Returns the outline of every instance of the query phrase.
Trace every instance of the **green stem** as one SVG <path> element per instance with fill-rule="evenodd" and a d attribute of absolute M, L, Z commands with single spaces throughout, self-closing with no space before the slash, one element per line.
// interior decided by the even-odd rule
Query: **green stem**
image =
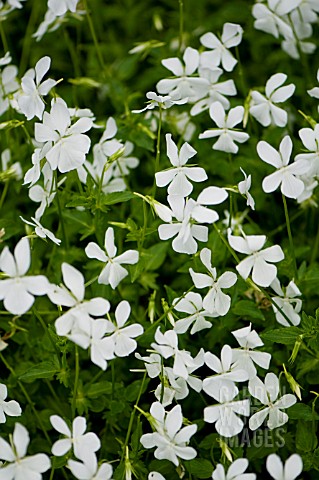
<path fill-rule="evenodd" d="M 33 312 L 34 314 L 41 324 L 44 330 L 47 334 L 52 346 L 55 351 L 59 364 L 60 369 L 62 367 L 60 357 L 60 353 L 51 335 L 47 325 L 46 324 L 43 319 L 40 315 L 36 310 L 34 307 Z"/>
<path fill-rule="evenodd" d="M 136 412 L 136 408 L 138 405 L 143 389 L 146 378 L 146 371 L 145 371 L 139 392 L 133 409 L 130 417 L 128 429 L 126 437 L 124 446 L 123 447 L 123 451 L 121 460 L 121 464 L 123 462 L 131 433 Z M 125 473 L 125 469 L 124 469 L 122 478 L 124 478 Z"/>
<path fill-rule="evenodd" d="M 75 375 L 73 392 L 72 405 L 72 414 L 73 418 L 75 417 L 76 409 L 77 392 L 78 388 L 79 374 L 79 354 L 77 345 L 75 345 Z"/>
<path fill-rule="evenodd" d="M 4 51 L 5 53 L 9 51 L 9 49 L 6 37 L 3 26 L 3 21 L 0 21 L 0 34 L 3 45 Z"/>
<path fill-rule="evenodd" d="M 43 433 L 50 446 L 51 446 L 51 440 L 36 409 L 35 410 L 34 404 L 28 394 L 21 381 L 18 380 L 18 376 L 16 374 L 14 370 L 0 352 L 0 357 L 3 363 L 6 367 L 16 379 L 19 386 L 29 405 L 35 417 L 36 418 Z"/>
<path fill-rule="evenodd" d="M 162 107 L 160 103 L 159 106 L 159 119 L 158 126 L 157 139 L 156 148 L 155 167 L 155 173 L 157 172 L 159 168 L 160 154 L 160 141 L 161 137 L 162 119 Z M 154 182 L 153 187 L 152 196 L 155 200 L 156 192 L 156 180 L 154 177 Z"/>
<path fill-rule="evenodd" d="M 184 27 L 184 5 L 183 0 L 179 0 L 179 51 L 182 52 L 183 48 Z"/>
<path fill-rule="evenodd" d="M 61 224 L 62 235 L 65 245 L 65 249 L 67 250 L 69 249 L 69 245 L 68 238 L 66 232 L 62 210 L 59 194 L 58 187 L 58 180 L 57 171 L 54 172 L 55 176 L 55 180 L 56 196 L 57 205 L 59 216 L 60 226 Z"/>
<path fill-rule="evenodd" d="M 0 200 L 0 209 L 2 208 L 4 201 L 8 191 L 9 185 L 9 181 L 7 181 L 4 186 Z"/>
<path fill-rule="evenodd" d="M 318 227 L 316 236 L 314 244 L 312 251 L 311 257 L 310 264 L 313 264 L 316 260 L 318 252 L 319 246 L 319 225 L 318 223 Z"/>
<path fill-rule="evenodd" d="M 102 73 L 105 74 L 105 65 L 104 61 L 100 47 L 94 27 L 94 25 L 88 8 L 88 4 L 87 0 L 84 0 L 84 6 L 90 30 L 95 47 L 97 55 L 100 65 L 102 69 Z"/>
<path fill-rule="evenodd" d="M 290 251 L 291 257 L 293 261 L 293 265 L 295 277 L 296 280 L 298 280 L 298 273 L 296 260 L 294 248 L 293 241 L 290 224 L 287 202 L 285 197 L 282 193 L 282 196 L 284 208 L 286 223 L 290 247 Z"/>

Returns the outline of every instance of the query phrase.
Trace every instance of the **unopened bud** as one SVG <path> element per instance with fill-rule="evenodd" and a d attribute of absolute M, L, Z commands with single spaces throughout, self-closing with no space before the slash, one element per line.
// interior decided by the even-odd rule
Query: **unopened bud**
<path fill-rule="evenodd" d="M 168 304 L 164 298 L 161 299 L 163 309 L 165 314 L 166 314 L 167 318 L 173 327 L 175 326 L 175 320 L 173 315 L 172 312 L 171 312 Z"/>
<path fill-rule="evenodd" d="M 148 309 L 148 314 L 151 324 L 153 324 L 155 316 L 155 304 L 156 294 L 156 290 L 154 290 L 152 294 L 151 294 L 149 298 Z"/>
<path fill-rule="evenodd" d="M 294 394 L 298 397 L 300 401 L 302 400 L 301 393 L 301 387 L 296 381 L 292 375 L 287 371 L 285 366 L 283 363 L 283 365 L 285 376 Z"/>
<path fill-rule="evenodd" d="M 297 356 L 301 345 L 302 343 L 303 335 L 299 335 L 297 339 L 294 346 L 292 353 L 289 359 L 289 363 L 292 364 L 293 364 L 296 359 Z"/>
<path fill-rule="evenodd" d="M 226 457 L 230 462 L 233 462 L 233 458 L 231 449 L 229 447 L 225 441 L 220 438 L 219 441 L 220 447 L 222 451 L 222 455 Z"/>

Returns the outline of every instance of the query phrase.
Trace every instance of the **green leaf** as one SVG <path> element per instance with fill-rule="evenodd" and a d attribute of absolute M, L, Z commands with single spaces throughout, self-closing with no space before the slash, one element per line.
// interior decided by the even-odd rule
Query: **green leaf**
<path fill-rule="evenodd" d="M 22 382 L 30 383 L 36 380 L 37 379 L 46 378 L 48 379 L 53 377 L 59 370 L 52 362 L 46 361 L 42 362 L 37 365 L 35 365 L 27 370 L 22 374 L 19 376 L 19 380 L 24 381 Z"/>
<path fill-rule="evenodd" d="M 163 242 L 156 244 L 151 247 L 141 254 L 144 256 L 145 253 L 145 255 L 146 265 L 145 270 L 155 270 L 159 268 L 161 266 L 165 259 L 167 250 L 169 245 L 169 242 Z"/>
<path fill-rule="evenodd" d="M 312 422 L 306 422 L 303 420 L 299 420 L 298 422 L 296 436 L 296 446 L 299 451 L 304 452 L 309 452 L 315 449 L 318 442 L 313 430 L 313 426 Z"/>
<path fill-rule="evenodd" d="M 111 205 L 119 203 L 128 201 L 137 197 L 132 193 L 128 191 L 124 191 L 122 192 L 115 192 L 108 194 L 102 196 L 102 203 L 105 205 Z"/>
<path fill-rule="evenodd" d="M 206 479 L 211 478 L 214 468 L 212 464 L 209 460 L 197 458 L 194 459 L 186 462 L 185 461 L 186 470 L 187 468 L 188 472 L 200 479 Z"/>
<path fill-rule="evenodd" d="M 319 420 L 319 415 L 315 412 L 313 412 L 311 407 L 308 405 L 301 403 L 297 403 L 286 410 L 287 413 L 289 417 L 289 419 L 298 420 L 310 421 L 315 420 Z"/>
<path fill-rule="evenodd" d="M 109 394 L 108 395 L 112 393 L 112 383 L 107 381 L 103 381 L 90 385 L 89 387 L 86 391 L 86 395 L 90 398 L 95 398 L 105 394 Z"/>
<path fill-rule="evenodd" d="M 237 302 L 233 308 L 232 310 L 235 315 L 238 315 L 242 317 L 248 317 L 262 320 L 266 320 L 263 314 L 259 308 L 257 307 L 255 303 L 248 300 L 242 300 L 238 302 Z"/>
<path fill-rule="evenodd" d="M 298 336 L 299 336 L 304 332 L 300 328 L 292 326 L 293 327 L 282 328 L 270 330 L 260 335 L 262 339 L 268 341 L 288 345 L 294 345 L 295 342 Z"/>
<path fill-rule="evenodd" d="M 125 399 L 130 402 L 135 402 L 140 391 L 143 380 L 137 380 L 133 382 L 126 388 L 125 397 Z M 142 393 L 145 392 L 145 391 L 147 387 L 148 381 L 145 381 L 143 387 Z"/>

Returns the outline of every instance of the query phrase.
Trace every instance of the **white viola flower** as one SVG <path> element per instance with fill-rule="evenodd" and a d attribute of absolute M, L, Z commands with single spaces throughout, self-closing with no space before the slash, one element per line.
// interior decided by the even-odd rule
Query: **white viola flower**
<path fill-rule="evenodd" d="M 118 357 L 124 357 L 130 355 L 137 347 L 137 342 L 133 339 L 143 334 L 144 328 L 139 324 L 135 323 L 124 327 L 130 315 L 131 311 L 130 305 L 125 299 L 116 306 L 115 315 L 116 326 L 111 321 L 107 320 L 108 326 L 107 332 L 112 334 L 109 339 L 113 344 L 113 354 Z"/>
<path fill-rule="evenodd" d="M 201 55 L 201 64 L 203 67 L 210 68 L 222 64 L 223 69 L 228 72 L 232 71 L 237 63 L 237 61 L 228 49 L 239 45 L 242 39 L 243 31 L 242 27 L 240 25 L 231 23 L 224 23 L 221 40 L 214 34 L 210 32 L 206 33 L 200 37 L 201 44 L 212 51 L 208 52 L 203 52 Z"/>
<path fill-rule="evenodd" d="M 95 365 L 99 366 L 102 370 L 106 370 L 107 366 L 107 360 L 110 360 L 114 358 L 114 341 L 112 337 L 105 337 L 106 333 L 113 333 L 113 325 L 110 327 L 109 321 L 102 319 L 91 320 L 90 343 L 90 354 L 91 360 Z"/>
<path fill-rule="evenodd" d="M 162 187 L 168 185 L 168 195 L 176 195 L 186 197 L 193 191 L 193 185 L 189 180 L 196 182 L 203 182 L 208 178 L 204 169 L 200 167 L 186 167 L 185 165 L 191 157 L 192 158 L 197 152 L 187 142 L 183 144 L 179 152 L 175 143 L 172 139 L 172 134 L 166 134 L 167 155 L 173 167 L 164 171 L 158 172 L 155 173 L 156 183 L 157 186 Z"/>
<path fill-rule="evenodd" d="M 31 263 L 31 253 L 28 239 L 25 237 L 19 241 L 15 247 L 13 256 L 7 245 L 2 251 L 0 257 L 0 270 L 8 277 L 0 281 L 0 300 L 3 300 L 4 306 L 6 310 L 15 315 L 22 315 L 28 311 L 32 306 L 35 300 L 34 295 L 39 296 L 47 294 L 50 286 L 47 278 L 43 275 L 39 275 L 27 276 L 26 274 L 30 267 Z"/>
<path fill-rule="evenodd" d="M 174 391 L 174 397 L 177 401 L 185 398 L 189 395 L 189 390 L 188 386 L 194 390 L 198 393 L 202 390 L 202 380 L 199 378 L 192 375 L 194 371 L 203 366 L 204 362 L 204 350 L 202 348 L 193 360 L 193 366 L 186 365 L 186 367 L 188 374 L 187 378 L 184 378 L 174 373 L 174 369 L 170 367 L 164 367 L 165 372 L 170 386 Z M 158 391 L 161 395 L 162 383 L 159 386 Z"/>
<path fill-rule="evenodd" d="M 29 198 L 33 201 L 40 204 L 35 213 L 35 219 L 40 220 L 44 213 L 47 207 L 49 207 L 55 198 L 56 192 L 55 182 L 52 169 L 48 163 L 45 164 L 42 170 L 43 177 L 43 186 L 37 184 L 32 186 L 29 190 Z M 58 187 L 63 183 L 64 179 L 63 179 L 58 183 Z"/>
<path fill-rule="evenodd" d="M 41 175 L 41 160 L 45 157 L 47 152 L 50 148 L 50 144 L 46 144 L 46 146 L 42 148 L 35 148 L 31 158 L 32 163 L 32 167 L 25 173 L 23 185 L 30 184 L 29 187 L 32 187 L 39 179 Z M 50 165 L 47 162 L 43 167 L 42 172 L 45 172 L 46 169 L 52 172 Z M 50 179 L 54 176 L 50 173 Z"/>
<path fill-rule="evenodd" d="M 222 316 L 226 315 L 230 308 L 231 302 L 231 297 L 222 292 L 222 289 L 231 287 L 237 282 L 237 277 L 235 273 L 229 271 L 225 272 L 218 278 L 216 268 L 212 267 L 211 260 L 211 250 L 204 248 L 200 254 L 200 259 L 210 274 L 206 274 L 194 272 L 192 268 L 189 269 L 194 285 L 198 288 L 204 288 L 209 287 L 209 291 L 204 298 L 203 303 L 203 307 L 212 314 L 216 316 Z"/>
<path fill-rule="evenodd" d="M 0 74 L 0 116 L 8 110 L 11 103 L 12 103 L 11 98 L 11 94 L 17 91 L 19 87 L 18 82 L 16 78 L 18 73 L 17 67 L 13 65 L 7 65 Z"/>
<path fill-rule="evenodd" d="M 230 103 L 226 96 L 235 96 L 237 93 L 236 87 L 234 81 L 231 79 L 222 82 L 218 82 L 219 78 L 224 71 L 220 68 L 217 67 L 213 69 L 207 68 L 199 68 L 199 73 L 200 77 L 208 80 L 209 84 L 209 88 L 206 97 L 197 101 L 189 113 L 193 116 L 197 115 L 208 109 L 212 103 L 219 101 L 225 109 L 230 109 Z"/>
<path fill-rule="evenodd" d="M 160 80 L 157 84 L 157 89 L 160 94 L 168 94 L 172 97 L 181 99 L 188 98 L 188 102 L 194 102 L 206 95 L 209 85 L 206 79 L 193 76 L 199 65 L 199 52 L 191 47 L 187 47 L 183 55 L 184 66 L 179 58 L 175 57 L 162 60 L 163 66 L 172 72 L 176 78 L 164 79 Z"/>
<path fill-rule="evenodd" d="M 164 407 L 158 402 L 154 402 L 151 407 L 150 412 L 153 419 L 150 420 L 156 432 L 142 435 L 140 441 L 144 448 L 156 448 L 154 455 L 158 460 L 166 459 L 179 466 L 179 458 L 186 460 L 190 460 L 196 457 L 197 453 L 195 449 L 188 446 L 191 437 L 197 430 L 197 425 L 188 425 L 182 428 L 183 418 L 181 406 L 177 405 L 169 412 L 165 412 Z"/>
<path fill-rule="evenodd" d="M 284 83 L 287 79 L 287 75 L 283 73 L 278 73 L 273 75 L 267 80 L 265 88 L 265 95 L 263 95 L 259 92 L 254 90 L 251 93 L 251 101 L 249 109 L 250 114 L 264 126 L 268 126 L 272 124 L 282 127 L 286 126 L 288 121 L 288 115 L 285 110 L 277 106 L 278 103 L 282 103 L 292 96 L 295 90 L 295 85 L 291 84 L 283 86 Z"/>
<path fill-rule="evenodd" d="M 155 378 L 161 374 L 162 370 L 162 356 L 156 353 L 151 353 L 150 357 L 143 357 L 137 352 L 136 351 L 135 356 L 138 360 L 142 360 L 144 362 L 147 373 L 150 378 Z"/>
<path fill-rule="evenodd" d="M 294 25 L 294 30 L 296 34 L 295 38 L 290 38 L 282 41 L 281 46 L 282 50 L 284 51 L 291 57 L 298 60 L 300 57 L 300 52 L 308 54 L 313 54 L 317 47 L 315 43 L 304 41 L 301 39 L 308 37 L 310 32 L 312 32 L 311 24 L 306 24 L 302 22 L 298 21 L 299 13 L 295 11 L 296 16 L 291 15 L 290 17 L 293 25 Z M 309 31 L 306 30 L 305 27 L 309 27 Z"/>
<path fill-rule="evenodd" d="M 204 409 L 204 421 L 210 423 L 215 423 L 216 431 L 221 435 L 228 438 L 235 436 L 242 431 L 244 424 L 238 415 L 249 416 L 250 410 L 250 403 L 249 399 L 239 400 L 233 400 L 238 394 L 238 388 L 230 382 L 228 385 L 224 384 L 222 388 L 214 394 L 216 400 L 220 403 L 215 405 L 209 406 Z"/>
<path fill-rule="evenodd" d="M 187 292 L 185 296 L 180 298 L 175 298 L 172 303 L 175 310 L 179 312 L 186 313 L 189 315 L 175 322 L 174 330 L 177 334 L 181 334 L 186 332 L 192 324 L 192 326 L 190 333 L 191 335 L 204 329 L 212 327 L 212 323 L 204 319 L 207 317 L 215 317 L 215 315 L 206 310 L 203 306 L 203 301 L 201 295 L 197 293 L 193 292 Z"/>
<path fill-rule="evenodd" d="M 30 440 L 29 434 L 26 428 L 19 423 L 15 423 L 13 435 L 10 444 L 0 437 L 0 458 L 6 462 L 6 465 L 0 467 L 0 478 L 4 480 L 33 479 L 42 480 L 42 474 L 50 468 L 51 464 L 49 457 L 45 454 L 41 453 L 30 456 L 26 456 L 27 450 Z"/>
<path fill-rule="evenodd" d="M 148 476 L 148 480 L 166 480 L 160 473 L 153 471 L 151 472 L 150 472 Z"/>
<path fill-rule="evenodd" d="M 196 220 L 193 216 L 194 209 L 198 207 L 198 204 L 192 199 L 187 199 L 177 196 L 168 196 L 168 201 L 171 207 L 172 212 L 177 221 L 170 222 L 172 223 L 160 225 L 158 229 L 159 236 L 161 240 L 166 240 L 170 238 L 175 237 L 172 243 L 173 250 L 179 253 L 193 254 L 197 252 L 198 246 L 196 240 L 204 242 L 208 241 L 208 229 L 206 226 L 194 224 Z M 213 219 L 209 218 L 202 219 L 200 223 L 213 223 L 215 215 Z"/>
<path fill-rule="evenodd" d="M 65 15 L 68 11 L 70 11 L 74 13 L 76 12 L 76 8 L 79 1 L 80 0 L 48 0 L 48 7 L 57 17 Z"/>
<path fill-rule="evenodd" d="M 216 123 L 218 128 L 207 130 L 199 135 L 199 139 L 219 137 L 217 141 L 212 147 L 212 149 L 236 154 L 238 151 L 238 147 L 235 142 L 243 143 L 247 141 L 249 137 L 247 133 L 239 131 L 233 127 L 243 121 L 244 113 L 244 107 L 238 106 L 232 109 L 226 114 L 224 107 L 220 102 L 214 102 L 209 109 L 209 113 L 212 120 Z"/>
<path fill-rule="evenodd" d="M 42 118 L 45 107 L 42 97 L 48 94 L 51 89 L 58 83 L 54 80 L 48 79 L 43 82 L 41 81 L 50 68 L 51 60 L 50 56 L 45 56 L 38 61 L 34 69 L 28 70 L 22 78 L 21 83 L 22 92 L 17 94 L 17 102 L 22 113 L 30 120 L 36 116 L 42 121 Z"/>
<path fill-rule="evenodd" d="M 6 401 L 5 400 L 7 397 L 7 388 L 5 384 L 0 384 L 0 423 L 5 423 L 6 421 L 6 415 L 11 416 L 20 416 L 22 412 L 21 408 L 18 402 L 14 400 Z"/>
<path fill-rule="evenodd" d="M 249 376 L 247 372 L 235 363 L 233 361 L 232 350 L 229 345 L 224 345 L 221 351 L 221 358 L 219 358 L 210 352 L 206 352 L 204 356 L 205 364 L 217 374 L 209 377 L 208 377 L 203 380 L 203 391 L 217 400 L 219 397 L 219 391 L 223 388 L 227 388 L 236 382 L 243 382 L 247 380 Z"/>
<path fill-rule="evenodd" d="M 175 375 L 183 378 L 187 380 L 189 373 L 189 369 L 194 367 L 198 368 L 196 363 L 189 352 L 185 350 L 179 350 L 178 345 L 178 336 L 174 330 L 169 330 L 162 334 L 159 327 L 158 327 L 155 334 L 155 339 L 156 343 L 152 343 L 151 347 L 157 352 L 165 359 L 169 358 L 173 356 L 174 360 L 173 371 Z"/>
<path fill-rule="evenodd" d="M 145 108 L 138 110 L 132 110 L 132 113 L 141 113 L 145 111 L 154 109 L 155 107 L 159 107 L 165 110 L 173 106 L 174 105 L 181 105 L 187 103 L 188 99 L 188 98 L 179 99 L 175 99 L 173 96 L 169 95 L 164 96 L 160 95 L 159 95 L 155 92 L 150 91 L 146 93 L 146 96 L 149 101 L 148 100 L 148 104 Z"/>
<path fill-rule="evenodd" d="M 310 177 L 315 177 L 319 176 L 319 124 L 316 124 L 313 129 L 311 128 L 303 128 L 298 131 L 299 135 L 304 146 L 307 151 L 297 155 L 294 161 L 298 162 L 301 160 L 307 160 L 308 164 L 308 170 L 307 175 Z"/>
<path fill-rule="evenodd" d="M 272 430 L 285 424 L 289 420 L 288 415 L 284 412 L 282 410 L 290 407 L 295 404 L 297 400 L 295 395 L 291 394 L 286 394 L 278 399 L 279 391 L 279 378 L 273 373 L 267 373 L 264 383 L 256 376 L 249 381 L 248 388 L 251 395 L 259 400 L 265 407 L 258 411 L 249 418 L 249 427 L 251 430 L 255 430 L 261 426 L 265 419 L 269 416 L 267 423 L 268 428 Z"/>
<path fill-rule="evenodd" d="M 237 367 L 246 371 L 250 380 L 257 374 L 255 363 L 259 366 L 268 370 L 271 359 L 271 354 L 267 352 L 254 351 L 255 348 L 263 346 L 264 344 L 255 330 L 251 330 L 251 323 L 250 325 L 231 332 L 234 337 L 235 337 L 241 348 L 232 348 L 232 360 Z"/>
<path fill-rule="evenodd" d="M 302 473 L 303 467 L 303 462 L 301 457 L 297 454 L 292 454 L 286 461 L 284 466 L 280 458 L 277 454 L 272 454 L 267 457 L 266 466 L 268 472 L 274 480 L 296 480 L 298 476 Z"/>
<path fill-rule="evenodd" d="M 11 152 L 9 148 L 6 148 L 1 154 L 1 160 L 2 170 L 3 172 L 8 171 L 7 173 L 15 179 L 17 180 L 21 180 L 23 176 L 22 168 L 20 162 L 16 162 L 10 165 L 11 161 Z"/>
<path fill-rule="evenodd" d="M 120 255 L 116 256 L 117 252 L 117 248 L 114 242 L 114 229 L 110 226 L 105 233 L 105 240 L 104 242 L 105 252 L 94 242 L 90 242 L 85 249 L 85 252 L 88 257 L 97 259 L 105 264 L 98 278 L 98 283 L 108 285 L 115 289 L 122 280 L 128 275 L 128 271 L 121 264 L 136 264 L 139 259 L 139 252 L 135 250 L 128 250 Z"/>
<path fill-rule="evenodd" d="M 106 163 L 108 162 L 109 158 L 124 147 L 122 142 L 121 142 L 115 138 L 117 131 L 117 127 L 116 122 L 113 117 L 109 117 L 106 123 L 105 129 L 98 143 L 94 145 L 93 150 L 94 162 L 94 166 L 97 170 L 101 176 Z"/>
<path fill-rule="evenodd" d="M 307 172 L 309 168 L 308 162 L 304 159 L 304 160 L 295 161 L 288 166 L 293 146 L 291 138 L 287 135 L 282 140 L 279 147 L 279 151 L 276 151 L 271 145 L 264 141 L 257 142 L 257 151 L 260 158 L 265 162 L 275 167 L 276 171 L 263 179 L 262 186 L 265 193 L 270 193 L 276 190 L 280 186 L 282 194 L 289 198 L 295 199 L 301 195 L 304 189 L 304 184 L 301 179 L 296 177 Z"/>
<path fill-rule="evenodd" d="M 51 231 L 44 227 L 42 225 L 36 218 L 32 217 L 31 218 L 32 222 L 26 220 L 21 216 L 20 215 L 21 220 L 25 223 L 31 226 L 35 227 L 35 234 L 39 237 L 43 239 L 48 238 L 57 245 L 59 246 L 61 242 L 61 240 L 55 237 L 55 235 Z"/>
<path fill-rule="evenodd" d="M 319 99 L 319 86 L 315 87 L 311 88 L 313 89 L 307 90 L 308 95 L 314 98 Z M 317 81 L 319 84 L 319 68 L 317 71 L 316 79 L 317 77 Z"/>
<path fill-rule="evenodd" d="M 71 471 L 74 476 L 79 480 L 111 480 L 113 470 L 112 466 L 108 463 L 102 463 L 99 467 L 97 459 L 95 453 L 88 459 L 84 459 L 84 462 L 80 462 L 70 459 L 68 460 L 67 464 Z"/>
<path fill-rule="evenodd" d="M 283 325 L 288 327 L 292 325 L 297 326 L 301 322 L 300 313 L 302 306 L 302 300 L 297 297 L 302 295 L 299 289 L 296 285 L 293 280 L 289 282 L 288 286 L 283 290 L 278 279 L 276 277 L 271 284 L 272 289 L 276 292 L 278 296 L 271 297 L 273 301 L 272 306 L 274 311 L 277 322 Z M 284 313 L 291 323 L 290 324 L 282 314 Z"/>
<path fill-rule="evenodd" d="M 207 223 L 211 224 L 215 222 L 219 219 L 218 213 L 214 210 L 206 208 L 206 206 L 217 205 L 221 203 L 226 200 L 228 196 L 228 192 L 223 188 L 218 187 L 214 186 L 210 186 L 202 190 L 198 197 L 196 201 L 192 201 L 194 202 L 191 214 L 192 219 L 199 223 Z"/>
<path fill-rule="evenodd" d="M 123 154 L 117 157 L 114 163 L 112 174 L 114 178 L 129 175 L 131 169 L 136 168 L 139 164 L 139 159 L 135 157 L 131 156 L 131 154 L 134 148 L 134 144 L 128 140 L 124 145 L 123 150 Z"/>
<path fill-rule="evenodd" d="M 85 462 L 94 461 L 94 453 L 100 448 L 101 443 L 97 435 L 92 432 L 85 433 L 87 428 L 86 419 L 83 417 L 79 416 L 75 418 L 72 423 L 72 431 L 68 426 L 64 419 L 57 415 L 50 415 L 50 421 L 54 429 L 65 436 L 66 438 L 58 440 L 52 445 L 52 454 L 55 456 L 64 456 L 69 450 L 73 449 L 75 457 Z"/>
<path fill-rule="evenodd" d="M 286 39 L 293 38 L 294 34 L 292 27 L 289 23 L 288 18 L 284 16 L 295 8 L 300 2 L 300 0 L 292 0 L 288 2 L 284 2 L 276 0 L 268 0 L 268 5 L 257 3 L 253 6 L 252 13 L 255 19 L 254 26 L 256 29 L 261 30 L 272 35 L 277 38 L 281 35 Z"/>
<path fill-rule="evenodd" d="M 68 263 L 64 262 L 61 267 L 63 280 L 65 285 L 58 286 L 52 285 L 48 292 L 48 296 L 54 304 L 62 306 L 69 307 L 69 310 L 61 315 L 55 322 L 56 331 L 59 336 L 67 336 L 71 334 L 73 329 L 78 327 L 76 326 L 82 317 L 87 324 L 87 333 L 85 336 L 85 345 L 80 345 L 84 348 L 87 348 L 89 344 L 90 320 L 90 316 L 100 316 L 106 314 L 110 308 L 110 304 L 107 300 L 100 297 L 93 298 L 89 300 L 84 300 L 85 292 L 85 281 L 82 273 Z"/>
<path fill-rule="evenodd" d="M 36 39 L 37 42 L 40 41 L 47 32 L 52 32 L 58 29 L 60 26 L 62 22 L 61 21 L 63 17 L 58 18 L 51 9 L 48 9 L 45 14 L 44 20 L 42 21 L 34 34 L 32 34 L 32 37 Z"/>
<path fill-rule="evenodd" d="M 48 143 L 51 147 L 45 155 L 53 171 L 57 169 L 62 173 L 68 172 L 79 167 L 84 163 L 91 144 L 90 138 L 83 134 L 92 128 L 92 120 L 87 117 L 80 118 L 71 126 L 71 116 L 66 104 L 62 99 L 58 99 L 52 105 L 50 113 L 44 111 L 43 118 L 43 123 L 35 123 L 35 139 L 39 142 Z"/>
<path fill-rule="evenodd" d="M 245 281 L 252 271 L 252 280 L 258 285 L 264 287 L 268 287 L 277 275 L 277 267 L 271 264 L 283 260 L 284 254 L 280 246 L 276 245 L 263 249 L 262 248 L 266 242 L 266 235 L 244 235 L 244 237 L 234 236 L 228 233 L 228 241 L 230 245 L 235 251 L 248 255 L 248 257 L 241 261 L 235 268 Z"/>
<path fill-rule="evenodd" d="M 12 58 L 9 51 L 3 56 L 5 57 L 0 58 L 0 67 L 2 67 L 11 63 L 12 59 Z"/>
<path fill-rule="evenodd" d="M 247 200 L 247 206 L 248 206 L 253 210 L 255 210 L 255 202 L 252 196 L 249 191 L 251 187 L 251 175 L 248 175 L 248 178 L 247 176 L 243 169 L 240 166 L 240 169 L 244 176 L 244 180 L 239 182 L 238 185 L 238 189 L 241 195 L 245 196 Z"/>
<path fill-rule="evenodd" d="M 247 459 L 243 458 L 239 458 L 232 462 L 226 473 L 223 464 L 218 464 L 213 472 L 212 477 L 213 480 L 256 480 L 256 474 L 252 473 L 245 473 L 248 467 L 249 463 Z"/>

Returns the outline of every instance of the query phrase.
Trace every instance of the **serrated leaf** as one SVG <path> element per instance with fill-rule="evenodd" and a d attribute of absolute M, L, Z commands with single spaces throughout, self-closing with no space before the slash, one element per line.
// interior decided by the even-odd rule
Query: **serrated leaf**
<path fill-rule="evenodd" d="M 114 192 L 102 196 L 102 201 L 103 205 L 111 205 L 119 203 L 128 201 L 137 197 L 132 193 L 128 191 L 124 191 L 122 192 Z"/>
<path fill-rule="evenodd" d="M 22 382 L 30 383 L 38 379 L 44 378 L 48 379 L 53 377 L 59 370 L 52 362 L 45 361 L 33 366 L 27 370 L 22 374 L 19 376 L 19 380 L 24 381 Z"/>
<path fill-rule="evenodd" d="M 264 333 L 260 335 L 262 339 L 268 341 L 288 345 L 294 345 L 295 342 L 298 336 L 299 336 L 304 332 L 300 328 L 292 326 L 292 327 L 283 328 L 271 330 Z"/>

